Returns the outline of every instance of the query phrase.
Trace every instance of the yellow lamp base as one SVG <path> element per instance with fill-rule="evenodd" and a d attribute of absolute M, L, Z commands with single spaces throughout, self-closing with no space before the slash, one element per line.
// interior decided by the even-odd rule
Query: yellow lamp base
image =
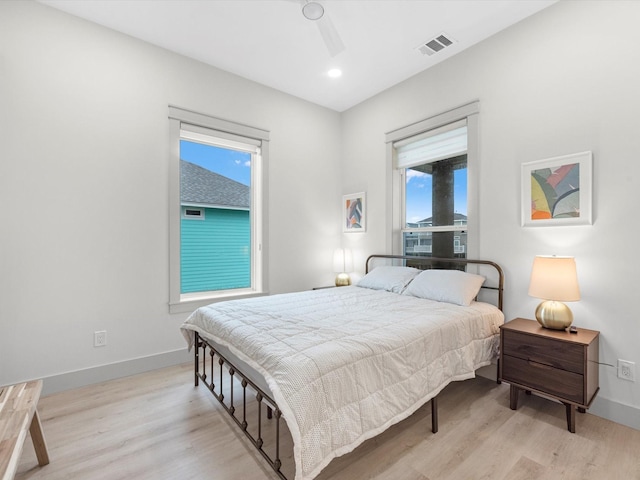
<path fill-rule="evenodd" d="M 335 285 L 339 287 L 340 286 L 347 286 L 351 285 L 351 281 L 350 276 L 346 273 L 341 273 L 339 274 L 338 274 L 335 280 Z"/>
<path fill-rule="evenodd" d="M 572 324 L 573 320 L 573 316 L 571 311 L 568 306 L 561 302 L 548 300 L 539 304 L 535 312 L 535 316 L 538 322 L 545 328 L 556 330 L 564 330 Z"/>

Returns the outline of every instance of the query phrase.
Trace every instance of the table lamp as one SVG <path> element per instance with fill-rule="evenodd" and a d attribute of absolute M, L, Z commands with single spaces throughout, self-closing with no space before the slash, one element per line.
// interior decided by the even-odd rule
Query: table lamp
<path fill-rule="evenodd" d="M 349 249 L 336 249 L 334 253 L 333 266 L 333 271 L 338 274 L 335 280 L 335 286 L 346 286 L 351 285 L 351 280 L 349 275 L 347 272 L 353 271 L 353 263 L 352 254 Z"/>
<path fill-rule="evenodd" d="M 528 294 L 533 297 L 545 300 L 537 306 L 535 314 L 537 321 L 545 328 L 557 330 L 563 330 L 570 326 L 573 321 L 573 316 L 569 307 L 561 302 L 576 301 L 580 300 L 580 296 L 575 259 L 571 257 L 553 256 L 536 256 L 533 263 Z"/>

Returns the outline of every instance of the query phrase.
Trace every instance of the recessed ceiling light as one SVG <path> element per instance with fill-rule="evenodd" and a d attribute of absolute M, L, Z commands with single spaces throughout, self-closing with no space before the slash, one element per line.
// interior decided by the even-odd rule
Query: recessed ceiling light
<path fill-rule="evenodd" d="M 341 76 L 342 76 L 342 72 L 340 69 L 334 68 L 332 69 L 330 69 L 327 73 L 329 77 L 333 78 L 337 78 Z"/>

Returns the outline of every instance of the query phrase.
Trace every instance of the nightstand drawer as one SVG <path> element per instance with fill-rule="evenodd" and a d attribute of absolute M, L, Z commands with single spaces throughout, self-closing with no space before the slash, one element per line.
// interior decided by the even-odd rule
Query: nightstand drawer
<path fill-rule="evenodd" d="M 510 383 L 510 409 L 517 410 L 519 390 L 529 390 L 560 401 L 565 405 L 568 431 L 575 433 L 575 406 L 584 409 L 588 408 L 599 389 L 598 384 L 599 332 L 581 328 L 575 333 L 543 328 L 537 321 L 520 318 L 516 318 L 501 326 L 501 344 L 499 368 L 499 379 Z"/>
<path fill-rule="evenodd" d="M 584 349 L 582 345 L 570 343 L 545 337 L 531 335 L 508 330 L 503 330 L 503 353 L 513 357 L 517 357 L 526 361 L 530 361 L 548 365 L 579 374 L 584 375 L 585 362 Z"/>
<path fill-rule="evenodd" d="M 515 357 L 507 356 L 505 351 L 505 356 L 502 367 L 502 379 L 507 382 L 512 382 L 529 387 L 536 390 L 553 395 L 562 399 L 580 404 L 585 404 L 583 387 L 584 383 L 584 379 L 583 375 L 578 374 L 543 364 Z"/>

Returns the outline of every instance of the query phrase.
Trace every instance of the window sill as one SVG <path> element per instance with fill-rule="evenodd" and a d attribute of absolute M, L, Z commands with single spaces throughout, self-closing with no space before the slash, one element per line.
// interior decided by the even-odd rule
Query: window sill
<path fill-rule="evenodd" d="M 226 292 L 223 294 L 195 295 L 190 298 L 183 298 L 178 303 L 169 303 L 169 311 L 171 314 L 178 313 L 190 313 L 202 306 L 229 300 L 250 298 L 268 295 L 268 292 L 245 291 L 239 292 Z"/>

